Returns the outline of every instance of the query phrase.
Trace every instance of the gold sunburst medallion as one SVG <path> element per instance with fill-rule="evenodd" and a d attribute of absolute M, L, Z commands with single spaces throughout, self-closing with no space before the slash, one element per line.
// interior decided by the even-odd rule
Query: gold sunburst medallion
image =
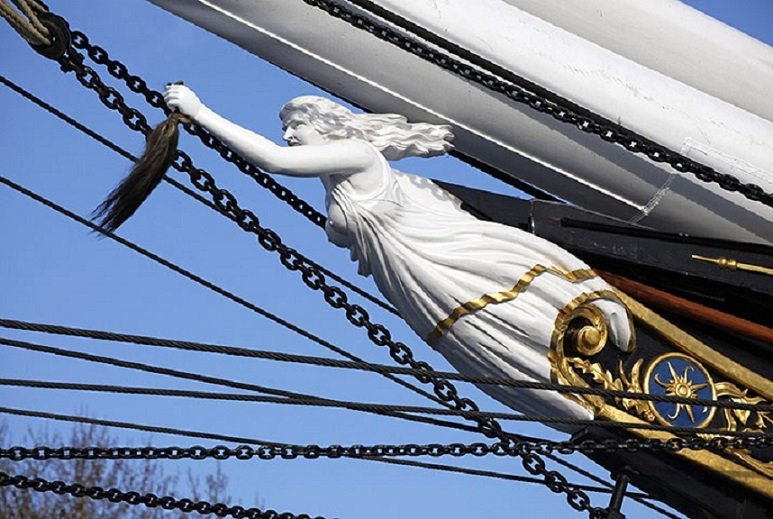
<path fill-rule="evenodd" d="M 696 360 L 680 353 L 669 353 L 656 358 L 650 364 L 644 374 L 644 389 L 647 394 L 673 396 L 691 399 L 701 399 L 712 400 L 716 398 L 714 384 L 708 371 Z M 657 420 L 665 425 L 700 428 L 705 427 L 713 418 L 716 408 L 712 407 L 670 402 L 650 402 L 650 407 Z"/>

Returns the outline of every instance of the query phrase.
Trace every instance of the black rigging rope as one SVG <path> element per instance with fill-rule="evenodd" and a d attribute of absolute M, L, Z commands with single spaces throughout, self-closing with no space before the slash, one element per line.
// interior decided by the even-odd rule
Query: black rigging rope
<path fill-rule="evenodd" d="M 83 124 L 54 107 L 7 78 L 0 74 L 0 82 L 6 87 L 80 131 L 91 138 L 127 159 L 134 162 L 138 160 L 134 155 Z M 322 265 L 315 263 L 319 270 L 349 289 L 375 304 L 395 315 L 400 315 L 393 306 L 345 279 Z M 182 192 L 225 217 L 223 210 L 199 194 L 165 174 L 163 180 Z"/>
<path fill-rule="evenodd" d="M 12 347 L 50 354 L 129 369 L 162 375 L 230 388 L 241 389 L 280 396 L 289 399 L 295 399 L 311 403 L 316 400 L 323 401 L 327 399 L 305 394 L 272 388 L 264 386 L 204 375 L 108 357 L 101 356 L 70 350 L 4 338 L 0 338 L 0 344 Z M 444 420 L 387 410 L 367 410 L 363 408 L 354 410 L 428 424 L 477 432 L 477 429 L 464 427 L 464 424 L 458 424 Z"/>
<path fill-rule="evenodd" d="M 356 362 L 365 362 L 361 358 L 259 307 L 254 304 L 159 256 L 114 233 L 110 233 L 86 219 L 39 195 L 0 175 L 0 183 L 1 183 L 67 217 L 162 265 L 167 268 L 204 287 L 304 337 L 346 358 Z M 442 403 L 439 398 L 391 374 L 382 375 L 394 382 L 438 403 Z"/>
<path fill-rule="evenodd" d="M 388 463 L 443 471 L 512 481 L 532 483 L 539 483 L 539 479 L 509 474 L 505 474 L 484 470 L 437 464 L 413 460 L 384 458 L 379 460 L 384 463 Z M 654 498 L 645 494 L 628 491 L 625 496 L 633 499 L 643 506 L 651 509 L 670 519 L 682 519 L 681 517 L 651 502 Z M 587 492 L 594 492 L 608 494 L 612 492 L 612 488 L 608 486 L 600 487 L 575 483 L 571 483 L 574 487 Z M 594 481 L 604 485 L 608 485 L 606 482 L 595 477 Z"/>
<path fill-rule="evenodd" d="M 13 320 L 0 318 L 0 327 L 6 328 L 144 345 L 252 358 L 336 368 L 353 369 L 373 372 L 426 377 L 439 377 L 478 384 L 498 385 L 517 388 L 536 390 L 548 390 L 571 394 L 586 394 L 599 396 L 659 402 L 679 403 L 684 404 L 761 412 L 773 412 L 773 404 L 752 404 L 727 400 L 702 399 L 667 395 L 659 395 L 532 381 L 471 375 L 454 372 L 418 370 L 411 368 L 364 362 L 345 361 L 323 357 L 291 354 L 274 351 L 259 350 L 237 347 L 127 334 L 119 334 L 111 332 Z"/>
<path fill-rule="evenodd" d="M 744 431 L 730 431 L 723 429 L 704 428 L 700 429 L 657 424 L 628 422 L 617 422 L 586 419 L 565 418 L 550 416 L 516 414 L 507 412 L 467 411 L 454 409 L 388 404 L 380 404 L 322 398 L 268 388 L 254 389 L 268 394 L 289 393 L 281 397 L 231 393 L 220 393 L 190 390 L 97 384 L 92 384 L 13 379 L 0 379 L 0 386 L 28 387 L 32 388 L 100 392 L 156 396 L 163 396 L 232 401 L 339 408 L 351 410 L 378 413 L 420 413 L 445 416 L 462 416 L 470 418 L 493 418 L 503 420 L 563 424 L 606 429 L 632 429 L 665 431 L 673 433 L 720 435 L 735 437 L 752 438 L 754 442 L 761 441 L 763 445 L 773 439 L 773 434 Z M 233 387 L 253 385 L 232 381 L 221 382 L 220 384 Z M 13 346 L 26 347 L 24 343 L 18 346 L 17 341 L 0 339 L 0 344 L 8 344 Z M 35 351 L 46 351 L 47 347 L 35 346 Z M 190 378 L 190 374 L 185 373 L 183 378 Z M 164 368 L 151 368 L 155 370 Z"/>
<path fill-rule="evenodd" d="M 365 31 L 386 42 L 458 76 L 542 113 L 546 114 L 561 122 L 572 125 L 582 131 L 597 135 L 605 141 L 619 145 L 636 154 L 642 154 L 654 162 L 666 163 L 676 171 L 693 175 L 701 182 L 718 184 L 723 190 L 739 193 L 746 198 L 773 208 L 773 194 L 765 192 L 759 185 L 742 183 L 737 177 L 714 170 L 593 112 L 490 61 L 459 46 L 368 0 L 347 0 L 370 15 L 383 19 L 407 32 L 432 43 L 450 54 L 446 54 L 373 19 L 361 15 L 338 2 L 331 0 L 302 0 L 305 4 L 319 9 L 359 30 Z"/>
<path fill-rule="evenodd" d="M 103 364 L 150 373 L 157 374 L 209 384 L 238 389 L 242 389 L 286 398 L 317 399 L 313 396 L 254 384 L 215 377 L 142 363 L 115 358 L 102 356 L 76 351 L 0 337 L 0 344 L 16 348 L 45 353 L 97 363 Z M 0 379 L 0 385 L 3 385 L 3 379 Z"/>

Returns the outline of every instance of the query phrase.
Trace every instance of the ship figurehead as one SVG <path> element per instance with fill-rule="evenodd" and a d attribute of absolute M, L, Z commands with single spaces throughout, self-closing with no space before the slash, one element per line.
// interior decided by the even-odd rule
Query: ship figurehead
<path fill-rule="evenodd" d="M 381 292 L 420 338 L 445 357 L 460 373 L 473 377 L 570 386 L 568 390 L 527 389 L 506 384 L 480 383 L 481 390 L 518 412 L 557 419 L 546 424 L 574 435 L 574 440 L 674 440 L 684 433 L 709 438 L 737 432 L 769 434 L 773 415 L 757 408 L 718 408 L 705 402 L 723 400 L 770 407 L 773 389 L 769 380 L 730 356 L 724 340 L 699 337 L 689 319 L 675 324 L 621 290 L 640 285 L 614 272 L 597 271 L 570 250 L 588 250 L 577 218 L 590 220 L 585 229 L 611 228 L 617 251 L 637 235 L 652 238 L 639 228 L 633 233 L 621 222 L 599 224 L 599 216 L 559 204 L 541 204 L 510 200 L 507 207 L 528 204 L 528 219 L 517 225 L 502 210 L 501 196 L 446 186 L 394 169 L 391 160 L 440 155 L 452 148 L 452 126 L 411 122 L 396 114 L 357 114 L 323 97 L 305 96 L 291 100 L 280 111 L 287 148 L 225 119 L 203 104 L 188 86 L 168 85 L 164 98 L 172 112 L 203 127 L 251 163 L 275 174 L 319 178 L 325 188 L 328 217 L 325 229 L 331 243 L 348 249 L 361 274 L 372 277 Z M 658 453 L 587 453 L 612 471 L 633 467 L 636 485 L 663 494 L 655 473 L 664 473 L 675 481 L 699 467 L 703 476 L 672 502 L 691 513 L 703 506 L 688 495 L 726 484 L 756 497 L 773 495 L 773 474 L 769 457 L 761 450 L 734 448 L 724 445 L 712 450 L 673 449 Z M 126 211 L 119 194 L 102 207 L 109 222 L 116 211 Z M 592 250 L 588 257 L 613 270 L 616 263 Z M 737 491 L 711 509 L 737 505 Z M 547 233 L 553 225 L 562 229 L 548 239 L 537 234 L 536 227 Z M 603 248 L 604 243 L 595 235 L 593 245 Z M 545 218 L 545 225 L 534 226 L 535 218 Z M 596 427 L 614 422 L 622 427 Z M 634 243 L 633 251 L 647 244 Z"/>

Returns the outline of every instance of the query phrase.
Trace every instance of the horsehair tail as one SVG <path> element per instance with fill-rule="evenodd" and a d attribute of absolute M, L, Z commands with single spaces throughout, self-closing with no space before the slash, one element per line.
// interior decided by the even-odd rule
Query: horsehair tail
<path fill-rule="evenodd" d="M 101 219 L 100 225 L 108 231 L 113 232 L 131 217 L 157 186 L 165 173 L 172 164 L 176 156 L 179 133 L 178 125 L 190 121 L 187 117 L 177 112 L 173 112 L 148 135 L 145 148 L 141 156 L 134 165 L 127 176 L 114 188 L 103 202 L 94 211 L 92 216 L 96 219 Z"/>

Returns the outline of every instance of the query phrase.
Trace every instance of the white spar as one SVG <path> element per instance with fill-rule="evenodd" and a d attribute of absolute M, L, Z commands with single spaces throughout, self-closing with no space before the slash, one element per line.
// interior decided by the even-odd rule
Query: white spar
<path fill-rule="evenodd" d="M 770 94 L 773 83 L 773 53 L 768 45 L 693 8 L 679 0 L 504 0 L 511 4 L 554 25 L 603 47 L 646 67 L 728 102 L 762 118 L 773 121 L 773 98 Z M 744 4 L 738 4 L 738 9 L 744 9 Z"/>
<path fill-rule="evenodd" d="M 773 209 L 643 158 L 508 100 L 452 74 L 298 0 L 264 0 L 253 2 L 230 0 L 150 0 L 226 38 L 259 56 L 372 111 L 405 113 L 410 119 L 452 123 L 458 150 L 586 208 L 667 231 L 769 243 L 773 242 Z M 461 45 L 583 105 L 712 167 L 773 192 L 773 123 L 696 88 L 641 65 L 500 0 L 481 0 L 474 3 L 448 0 L 405 2 L 397 0 L 382 0 L 378 3 Z"/>

